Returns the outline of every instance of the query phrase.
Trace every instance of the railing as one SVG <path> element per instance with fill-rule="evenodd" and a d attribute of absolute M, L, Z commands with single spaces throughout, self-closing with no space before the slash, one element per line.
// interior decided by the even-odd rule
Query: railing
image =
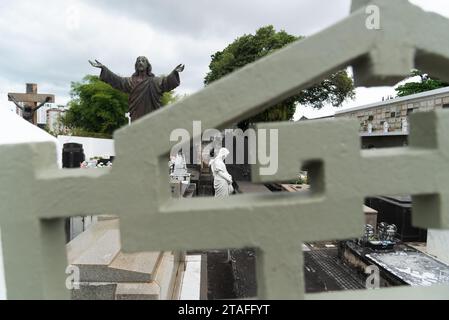
<path fill-rule="evenodd" d="M 360 151 L 357 121 L 342 119 L 297 124 L 287 123 L 264 124 L 259 127 L 279 129 L 279 171 L 273 176 L 260 176 L 253 170 L 255 182 L 280 181 L 294 179 L 301 164 L 308 164 L 312 180 L 312 195 L 305 197 L 294 195 L 237 195 L 231 201 L 203 198 L 175 201 L 171 199 L 166 177 L 167 155 L 171 147 L 168 142 L 171 130 L 188 127 L 194 120 L 201 120 L 204 128 L 222 128 L 231 123 L 257 113 L 345 66 L 353 65 L 356 85 L 390 85 L 407 76 L 412 68 L 416 67 L 449 82 L 449 21 L 435 14 L 427 13 L 403 0 L 354 1 L 351 15 L 329 29 L 296 43 L 238 71 L 174 105 L 160 110 L 115 133 L 117 157 L 113 168 L 99 171 L 81 170 L 62 171 L 57 169 L 53 144 L 33 144 L 0 146 L 0 220 L 8 298 L 69 298 L 69 292 L 65 286 L 67 262 L 65 248 L 63 218 L 71 216 L 109 214 L 120 216 L 122 247 L 127 251 L 187 250 L 252 247 L 257 249 L 258 296 L 263 299 L 342 298 L 436 298 L 449 296 L 449 287 L 402 288 L 310 295 L 304 295 L 303 263 L 300 243 L 306 241 L 353 238 L 361 235 L 363 223 L 362 204 L 365 196 L 380 194 L 413 194 L 413 224 L 425 228 L 449 228 L 449 113 L 444 111 L 411 115 L 410 147 L 390 150 Z M 381 20 L 372 20 L 377 11 Z"/>

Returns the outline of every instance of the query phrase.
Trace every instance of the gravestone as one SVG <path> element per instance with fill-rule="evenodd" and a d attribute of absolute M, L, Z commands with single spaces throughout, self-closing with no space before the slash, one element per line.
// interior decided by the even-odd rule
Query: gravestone
<path fill-rule="evenodd" d="M 65 144 L 64 144 L 62 153 L 63 168 L 80 168 L 81 163 L 85 161 L 85 156 L 83 146 L 82 144 L 74 143 L 67 143 Z"/>
<path fill-rule="evenodd" d="M 425 242 L 427 238 L 427 232 L 426 230 L 414 227 L 412 223 L 412 205 L 410 196 L 395 197 L 391 196 L 384 196 L 380 197 L 366 198 L 366 205 L 378 211 L 377 221 L 384 221 L 389 224 L 395 224 L 398 228 L 397 238 L 405 242 L 412 242 L 414 241 Z"/>
<path fill-rule="evenodd" d="M 188 173 L 185 156 L 183 154 L 179 153 L 177 155 L 174 160 L 173 167 L 173 171 L 170 176 L 171 176 L 171 178 L 181 182 L 190 180 L 190 173 Z"/>

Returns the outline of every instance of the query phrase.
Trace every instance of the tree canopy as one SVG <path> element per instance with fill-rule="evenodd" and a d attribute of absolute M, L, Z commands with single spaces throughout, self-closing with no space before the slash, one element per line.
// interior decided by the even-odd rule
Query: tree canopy
<path fill-rule="evenodd" d="M 100 80 L 98 76 L 88 75 L 80 82 L 72 82 L 71 87 L 71 100 L 68 104 L 69 108 L 62 120 L 65 126 L 71 129 L 74 134 L 76 133 L 89 136 L 96 137 L 100 136 L 105 137 L 111 137 L 113 132 L 122 126 L 127 124 L 128 120 L 125 115 L 128 111 L 128 95 L 114 88 Z M 172 91 L 164 94 L 161 99 L 162 106 L 176 102 L 180 97 Z"/>
<path fill-rule="evenodd" d="M 449 86 L 449 84 L 437 79 L 432 79 L 426 74 L 418 70 L 413 70 L 411 73 L 410 78 L 419 76 L 421 81 L 415 82 L 409 82 L 399 86 L 395 89 L 399 97 L 401 97 L 419 93 L 437 89 Z"/>
<path fill-rule="evenodd" d="M 282 30 L 277 32 L 272 25 L 259 28 L 254 35 L 243 35 L 230 44 L 223 50 L 217 52 L 211 56 L 210 70 L 207 74 L 204 80 L 205 86 L 236 70 L 265 56 L 297 40 L 303 39 L 304 37 L 291 35 Z M 353 80 L 344 69 L 333 74 L 322 82 L 302 91 L 265 111 L 255 116 L 240 123 L 238 127 L 245 128 L 252 123 L 260 122 L 279 121 L 291 120 L 296 110 L 296 105 L 298 104 L 310 106 L 318 109 L 323 107 L 326 102 L 335 106 L 340 106 L 346 99 L 355 97 Z"/>

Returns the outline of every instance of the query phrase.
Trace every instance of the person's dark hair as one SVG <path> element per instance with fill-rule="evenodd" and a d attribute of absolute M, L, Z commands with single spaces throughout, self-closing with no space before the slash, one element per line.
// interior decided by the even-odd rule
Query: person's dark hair
<path fill-rule="evenodd" d="M 152 72 L 152 66 L 149 61 L 148 58 L 144 57 L 145 56 L 141 56 L 136 59 L 135 68 L 135 74 L 134 72 L 133 76 L 137 76 L 138 74 L 137 65 L 137 61 L 138 63 L 139 58 L 143 58 L 147 64 L 148 66 L 146 72 L 148 76 L 153 77 L 154 77 L 154 74 Z"/>

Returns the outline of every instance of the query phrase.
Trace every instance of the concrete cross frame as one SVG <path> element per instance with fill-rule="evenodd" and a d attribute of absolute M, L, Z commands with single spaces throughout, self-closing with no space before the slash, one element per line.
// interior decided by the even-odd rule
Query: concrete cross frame
<path fill-rule="evenodd" d="M 65 289 L 65 270 L 67 262 L 65 255 L 63 217 L 87 214 L 112 214 L 120 216 L 122 247 L 126 251 L 186 250 L 257 247 L 258 297 L 262 299 L 364 299 L 399 299 L 448 298 L 449 286 L 421 288 L 402 288 L 305 295 L 300 242 L 314 240 L 342 239 L 360 236 L 363 229 L 363 197 L 375 194 L 412 194 L 414 202 L 413 220 L 417 226 L 449 229 L 449 114 L 445 111 L 412 115 L 410 147 L 397 149 L 360 151 L 357 121 L 338 119 L 296 124 L 291 123 L 263 124 L 260 128 L 279 128 L 279 172 L 274 176 L 254 176 L 252 181 L 261 182 L 294 178 L 301 165 L 308 167 L 312 177 L 312 194 L 308 196 L 294 195 L 237 195 L 231 203 L 215 199 L 201 198 L 175 201 L 171 199 L 166 177 L 170 132 L 178 127 L 189 130 L 191 121 L 201 120 L 203 127 L 222 129 L 238 120 L 257 113 L 346 66 L 353 65 L 357 86 L 391 85 L 407 76 L 413 66 L 449 82 L 449 43 L 446 32 L 449 28 L 449 21 L 439 15 L 425 12 L 404 0 L 354 1 L 352 15 L 330 28 L 304 40 L 299 41 L 228 76 L 176 104 L 149 115 L 116 132 L 116 161 L 113 168 L 99 171 L 81 170 L 61 171 L 56 168 L 54 145 L 48 144 L 0 146 L 0 215 L 8 299 L 31 298 L 44 299 L 69 297 L 69 291 Z M 382 26 L 377 30 L 366 29 L 367 14 L 365 8 L 368 3 L 379 7 Z"/>

